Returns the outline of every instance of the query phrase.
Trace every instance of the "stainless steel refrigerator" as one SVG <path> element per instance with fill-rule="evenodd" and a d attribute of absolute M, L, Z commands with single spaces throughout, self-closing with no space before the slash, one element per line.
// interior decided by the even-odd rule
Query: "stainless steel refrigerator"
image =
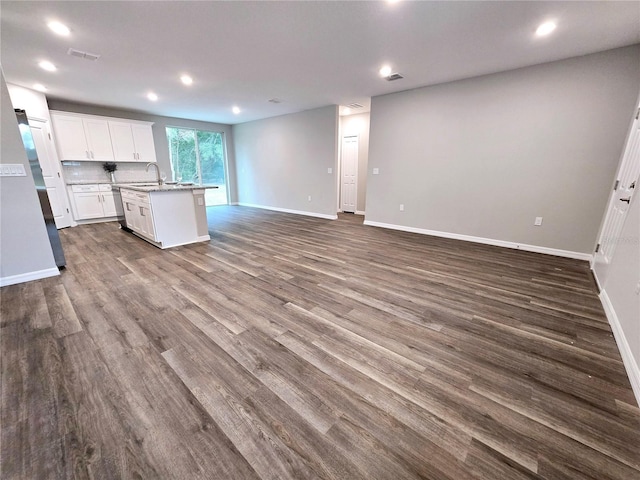
<path fill-rule="evenodd" d="M 49 239 L 53 252 L 56 264 L 60 268 L 64 268 L 66 263 L 58 232 L 56 226 L 47 191 L 38 157 L 28 121 L 27 115 L 24 110 L 16 109 L 15 111 L 20 131 L 34 181 L 38 198 L 40 203 Z"/>

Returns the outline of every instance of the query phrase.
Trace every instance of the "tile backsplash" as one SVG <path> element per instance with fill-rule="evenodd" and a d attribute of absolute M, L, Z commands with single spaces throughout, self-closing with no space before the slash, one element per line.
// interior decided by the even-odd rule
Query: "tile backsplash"
<path fill-rule="evenodd" d="M 63 164 L 63 175 L 66 183 L 88 182 L 103 183 L 110 183 L 110 174 L 103 169 L 103 163 L 97 162 L 76 162 L 66 161 L 61 163 Z M 116 182 L 121 183 L 147 181 L 154 181 L 156 178 L 155 168 L 151 168 L 146 172 L 146 164 L 142 163 L 117 163 L 117 169 L 114 173 Z"/>

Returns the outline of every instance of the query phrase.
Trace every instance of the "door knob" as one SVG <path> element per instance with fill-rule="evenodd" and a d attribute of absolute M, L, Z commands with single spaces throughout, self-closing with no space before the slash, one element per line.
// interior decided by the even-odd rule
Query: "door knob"
<path fill-rule="evenodd" d="M 629 204 L 630 202 L 631 197 L 626 197 L 628 198 L 620 198 L 620 201 L 625 202 Z"/>

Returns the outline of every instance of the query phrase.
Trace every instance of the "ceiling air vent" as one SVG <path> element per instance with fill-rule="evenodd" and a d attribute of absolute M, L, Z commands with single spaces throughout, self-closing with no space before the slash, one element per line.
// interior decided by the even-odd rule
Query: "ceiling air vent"
<path fill-rule="evenodd" d="M 358 103 L 352 103 L 347 105 L 348 108 L 355 109 L 363 108 L 364 106 Z"/>
<path fill-rule="evenodd" d="M 397 73 L 392 73 L 392 74 L 386 77 L 385 77 L 387 81 L 393 81 L 398 80 L 404 78 L 401 74 Z"/>
<path fill-rule="evenodd" d="M 78 50 L 77 49 L 69 48 L 68 52 L 67 53 L 68 55 L 93 61 L 99 60 L 100 56 L 101 55 Z"/>

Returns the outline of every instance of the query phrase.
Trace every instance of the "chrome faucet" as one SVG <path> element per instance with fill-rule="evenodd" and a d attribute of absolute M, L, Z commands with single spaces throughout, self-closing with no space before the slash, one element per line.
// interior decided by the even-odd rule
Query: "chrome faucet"
<path fill-rule="evenodd" d="M 162 185 L 164 183 L 161 177 L 159 168 L 157 164 L 158 163 L 149 162 L 146 166 L 146 172 L 148 172 L 150 166 L 154 166 L 156 168 L 156 172 L 158 185 Z"/>

